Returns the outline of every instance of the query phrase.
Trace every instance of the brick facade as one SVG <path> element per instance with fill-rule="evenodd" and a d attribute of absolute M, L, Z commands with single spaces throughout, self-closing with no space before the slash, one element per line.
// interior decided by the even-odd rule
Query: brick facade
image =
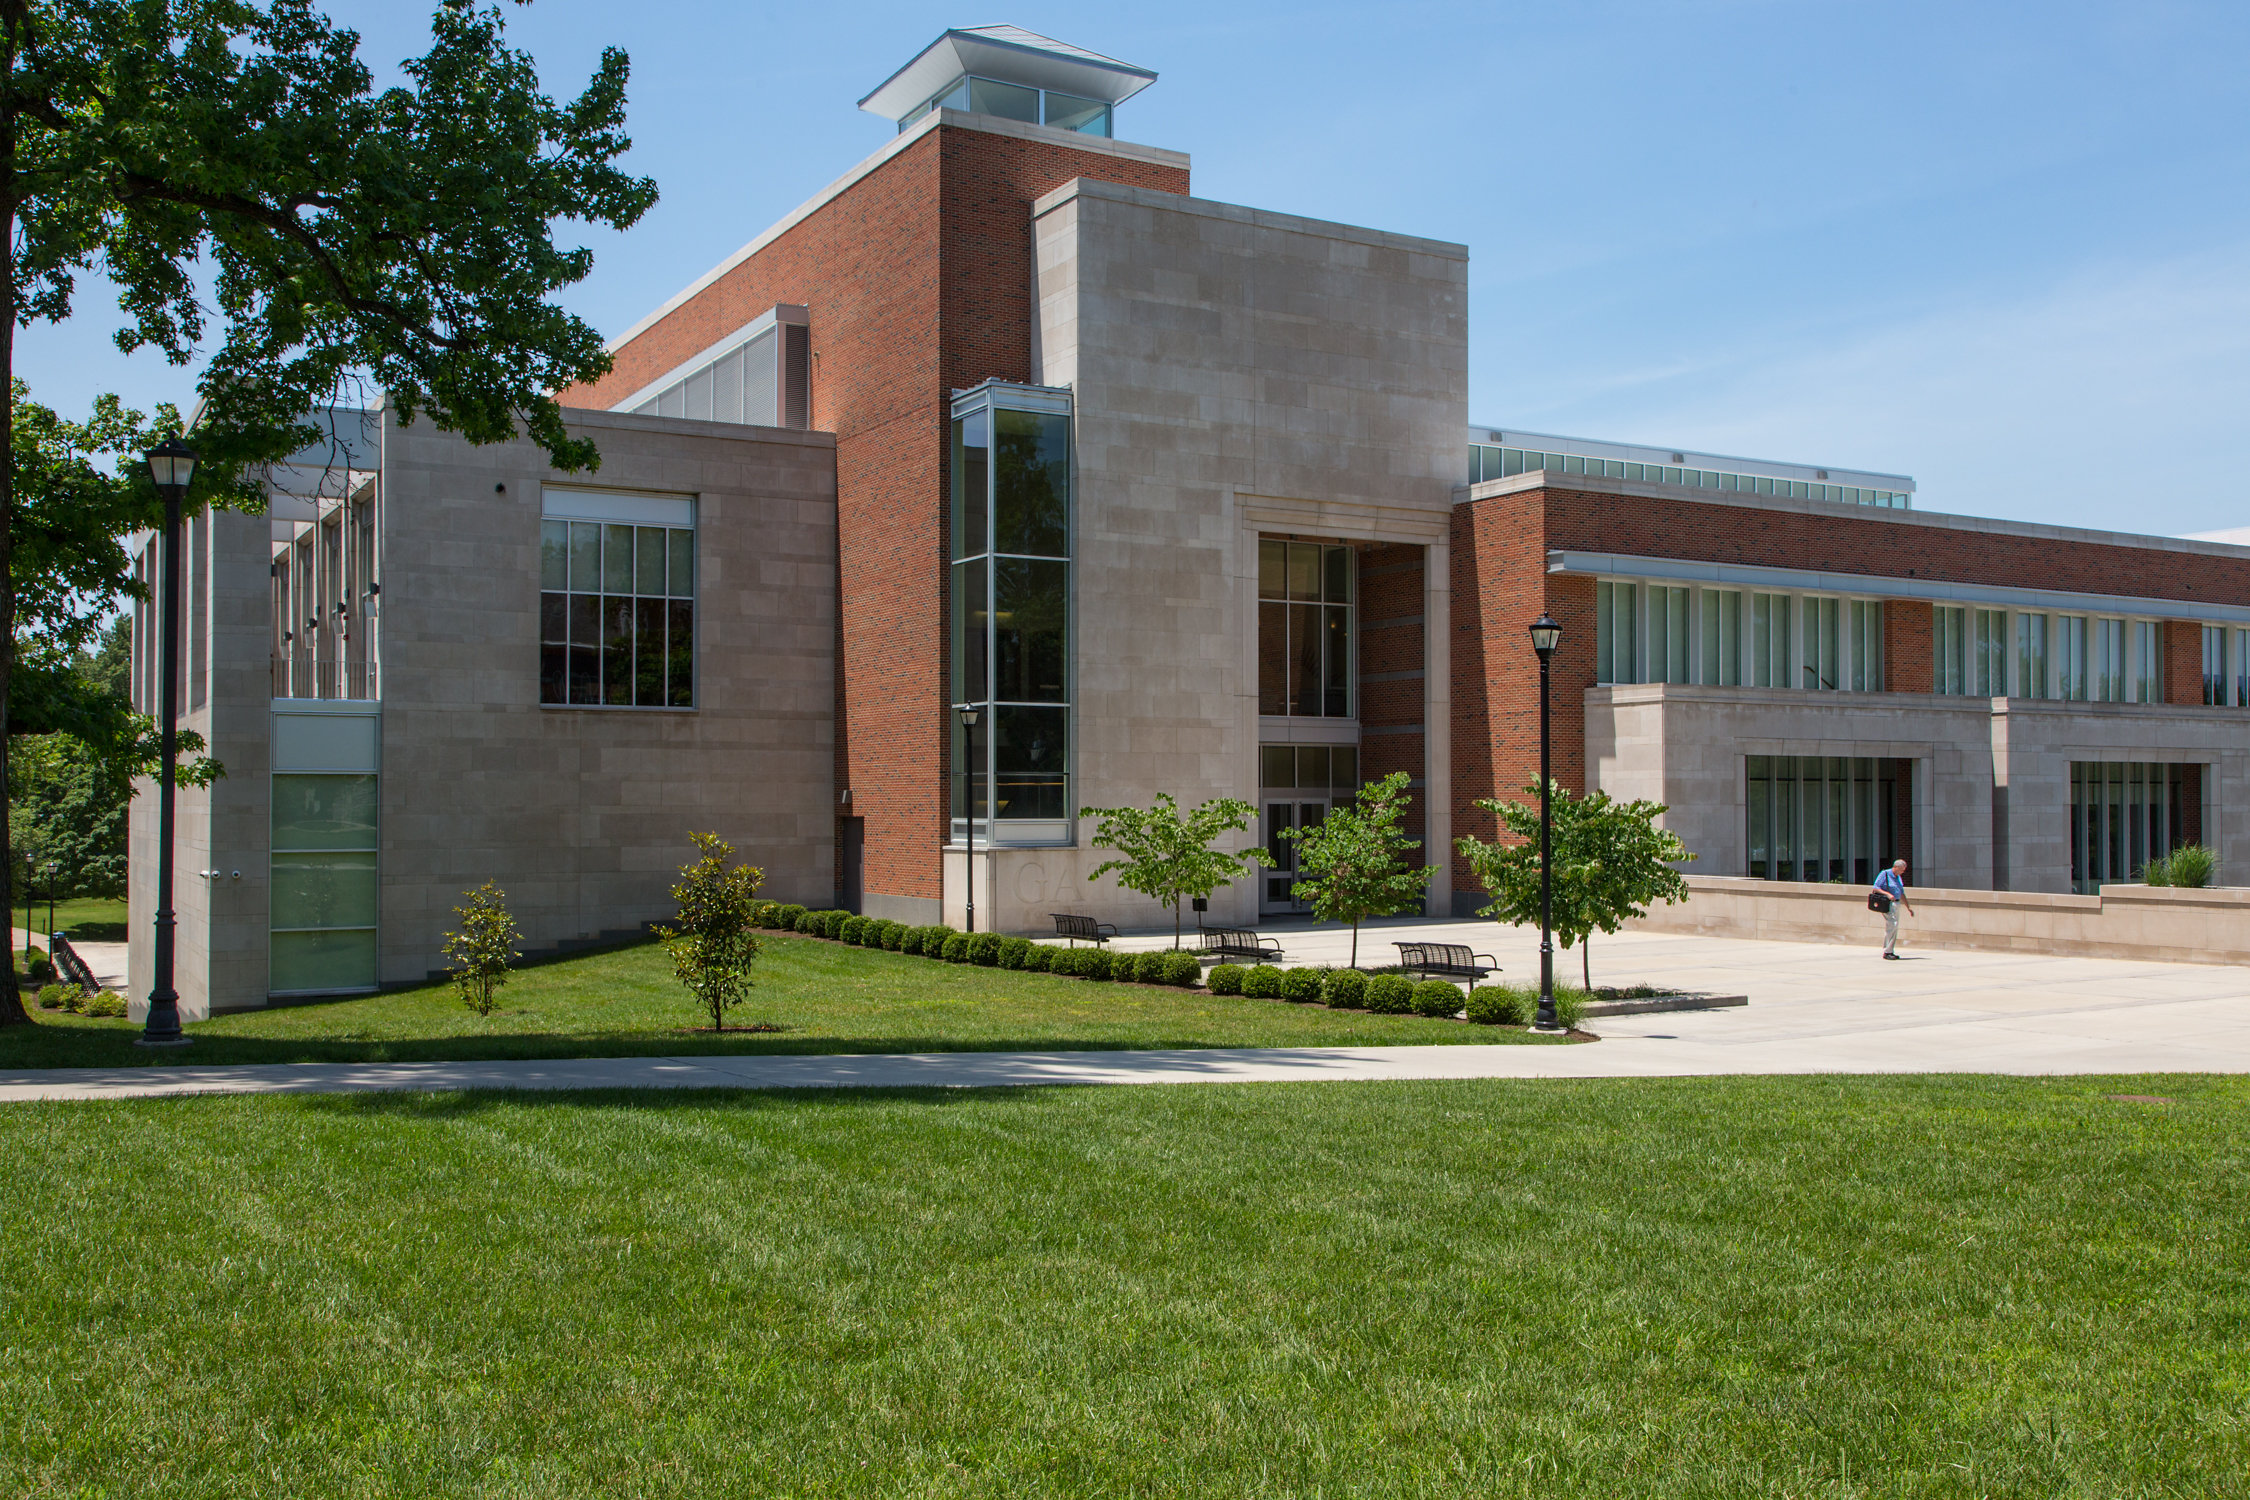
<path fill-rule="evenodd" d="M 2202 625 L 2197 621 L 2163 621 L 2161 651 L 2164 702 L 2185 705 L 2201 705 L 2203 701 Z"/>
<path fill-rule="evenodd" d="M 946 123 L 930 129 L 617 350 L 611 376 L 563 395 L 568 404 L 605 406 L 622 399 L 780 302 L 809 307 L 813 365 L 812 426 L 836 433 L 840 594 L 836 785 L 852 793 L 849 812 L 865 821 L 863 889 L 870 894 L 931 899 L 940 897 L 939 849 L 946 817 L 947 706 L 946 519 L 950 391 L 994 378 L 1024 382 L 1031 375 L 1031 203 L 1074 178 L 1088 177 L 1185 194 L 1186 168 Z"/>
<path fill-rule="evenodd" d="M 1358 555 L 1360 775 L 1365 783 L 1405 770 L 1415 791 L 1404 826 L 1417 838 L 1423 833 L 1422 790 L 1426 773 L 1425 674 L 1425 551 L 1420 546 L 1363 546 Z"/>

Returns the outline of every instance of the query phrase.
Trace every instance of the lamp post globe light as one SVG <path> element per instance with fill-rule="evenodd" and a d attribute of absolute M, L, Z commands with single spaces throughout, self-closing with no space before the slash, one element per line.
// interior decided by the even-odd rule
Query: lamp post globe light
<path fill-rule="evenodd" d="M 1551 835 L 1550 664 L 1562 636 L 1562 628 L 1543 610 L 1541 617 L 1528 628 L 1540 668 L 1539 704 L 1541 847 L 1541 943 L 1540 952 L 1541 990 L 1534 1031 L 1551 1034 L 1566 1030 L 1557 1023 L 1553 986 Z"/>
<path fill-rule="evenodd" d="M 975 793 L 977 789 L 976 774 L 975 731 L 982 711 L 977 706 L 963 706 L 957 710 L 965 733 L 966 833 L 965 874 L 966 879 L 965 932 L 975 933 L 974 878 Z"/>
<path fill-rule="evenodd" d="M 181 573 L 180 540 L 182 504 L 198 459 L 195 451 L 173 436 L 147 454 L 150 476 L 164 501 L 161 594 L 160 760 L 157 899 L 153 951 L 154 978 L 148 999 L 148 1015 L 136 1046 L 181 1047 L 190 1041 L 181 1031 L 174 977 L 174 851 Z"/>

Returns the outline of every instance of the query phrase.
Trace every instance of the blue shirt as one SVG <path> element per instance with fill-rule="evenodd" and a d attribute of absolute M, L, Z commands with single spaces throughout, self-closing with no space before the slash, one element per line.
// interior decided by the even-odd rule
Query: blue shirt
<path fill-rule="evenodd" d="M 1904 901 L 1906 897 L 1905 884 L 1894 869 L 1886 869 L 1874 880 L 1874 889 L 1881 891 L 1896 901 Z"/>

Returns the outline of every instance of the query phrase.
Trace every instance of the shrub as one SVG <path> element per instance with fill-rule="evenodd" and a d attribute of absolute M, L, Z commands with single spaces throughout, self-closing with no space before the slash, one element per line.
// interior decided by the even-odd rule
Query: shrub
<path fill-rule="evenodd" d="M 1002 940 L 998 934 L 987 932 L 968 935 L 966 953 L 968 961 L 979 966 L 992 967 L 997 965 Z"/>
<path fill-rule="evenodd" d="M 798 930 L 799 924 L 807 914 L 807 908 L 798 904 L 785 904 L 778 907 L 774 914 L 774 924 L 778 929 L 786 931 Z"/>
<path fill-rule="evenodd" d="M 837 935 L 840 940 L 853 946 L 863 946 L 868 923 L 864 917 L 848 916 L 838 926 Z"/>
<path fill-rule="evenodd" d="M 123 1017 L 128 1013 L 125 997 L 119 993 L 105 991 L 98 994 L 86 997 L 82 1003 L 81 1013 L 91 1017 L 112 1018 Z"/>
<path fill-rule="evenodd" d="M 780 904 L 769 900 L 761 900 L 752 907 L 751 924 L 761 928 L 770 928 L 774 926 L 774 915 L 778 910 Z"/>
<path fill-rule="evenodd" d="M 1080 950 L 1064 947 L 1048 948 L 1048 972 L 1065 977 L 1078 977 L 1080 973 L 1079 959 Z"/>
<path fill-rule="evenodd" d="M 1469 991 L 1465 1005 L 1467 1018 L 1471 1023 L 1485 1025 L 1529 1026 L 1534 1018 L 1536 999 L 1527 991 L 1504 985 L 1479 985 Z"/>
<path fill-rule="evenodd" d="M 1323 971 L 1309 968 L 1282 970 L 1279 981 L 1280 996 L 1287 1000 L 1299 1003 L 1317 1003 L 1323 997 Z"/>
<path fill-rule="evenodd" d="M 752 985 L 751 968 L 761 945 L 748 920 L 763 872 L 747 865 L 728 869 L 734 847 L 714 833 L 690 833 L 689 838 L 701 857 L 681 869 L 681 880 L 671 891 L 680 913 L 671 923 L 655 927 L 656 935 L 666 941 L 677 979 L 711 1017 L 713 1031 L 724 1030 L 724 1012 L 744 999 Z"/>
<path fill-rule="evenodd" d="M 921 949 L 923 928 L 918 926 L 904 926 L 896 939 L 896 951 L 910 955 L 918 955 Z"/>
<path fill-rule="evenodd" d="M 1558 1023 L 1565 1028 L 1575 1030 L 1583 1019 L 1590 996 L 1583 990 L 1576 987 L 1567 987 L 1557 984 L 1555 991 L 1555 1009 Z"/>
<path fill-rule="evenodd" d="M 1281 993 L 1281 969 L 1269 964 L 1259 964 L 1248 969 L 1243 978 L 1241 994 L 1253 998 L 1278 998 Z"/>
<path fill-rule="evenodd" d="M 2205 888 L 2211 884 L 2217 872 L 2217 860 L 2212 851 L 2198 843 L 2180 846 L 2165 857 L 2150 862 L 2145 868 L 2143 879 L 2147 885 L 2185 888 Z"/>
<path fill-rule="evenodd" d="M 1401 975 L 1395 974 L 1381 974 L 1372 977 L 1367 984 L 1365 1003 L 1366 1009 L 1376 1014 L 1406 1014 L 1411 1012 L 1414 983 Z"/>
<path fill-rule="evenodd" d="M 830 909 L 822 914 L 823 921 L 820 935 L 832 941 L 841 941 L 842 930 L 845 923 L 852 919 L 850 914 L 839 909 Z"/>
<path fill-rule="evenodd" d="M 1461 990 L 1451 982 L 1433 979 L 1424 981 L 1414 986 L 1411 997 L 1411 1005 L 1415 1014 L 1428 1018 L 1441 1019 L 1455 1017 L 1463 1008 L 1463 995 Z"/>
<path fill-rule="evenodd" d="M 998 966 L 1003 969 L 1018 970 L 1023 969 L 1025 957 L 1032 946 L 1027 938 L 1008 937 L 1001 940 L 998 957 Z"/>
<path fill-rule="evenodd" d="M 1212 967 L 1205 976 L 1205 984 L 1213 995 L 1238 995 L 1243 993 L 1246 969 L 1236 964 L 1221 963 Z"/>
<path fill-rule="evenodd" d="M 73 995 L 83 995 L 75 986 L 60 984 L 50 984 L 38 990 L 37 999 L 38 1007 L 46 1010 L 67 1009 L 72 1008 L 69 1003 Z"/>
<path fill-rule="evenodd" d="M 442 950 L 452 962 L 450 977 L 462 1001 L 479 1016 L 489 1016 L 496 1005 L 498 991 L 505 982 L 513 962 L 523 955 L 513 946 L 521 937 L 501 890 L 489 880 L 478 889 L 464 893 L 464 902 L 454 910 L 461 927 L 446 934 Z"/>
<path fill-rule="evenodd" d="M 1114 955 L 1100 947 L 1079 950 L 1079 976 L 1090 981 L 1105 982 L 1118 978 L 1118 966 L 1131 964 L 1131 955 Z"/>
<path fill-rule="evenodd" d="M 938 951 L 941 958 L 946 962 L 956 964 L 964 964 L 969 961 L 970 951 L 970 938 L 967 934 L 952 932 L 943 939 Z"/>
<path fill-rule="evenodd" d="M 35 986 L 43 985 L 53 982 L 56 976 L 51 960 L 45 954 L 37 954 L 26 963 L 23 977 Z"/>
<path fill-rule="evenodd" d="M 1202 977 L 1202 966 L 1199 958 L 1191 953 L 1176 951 L 1162 954 L 1161 982 L 1175 987 L 1192 988 L 1197 986 Z"/>
<path fill-rule="evenodd" d="M 1331 971 L 1326 977 L 1325 1002 L 1330 1008 L 1349 1009 L 1362 1008 L 1365 1003 L 1368 981 L 1368 976 L 1355 968 Z"/>
<path fill-rule="evenodd" d="M 887 951 L 899 951 L 907 929 L 904 924 L 888 919 L 881 922 L 880 945 Z"/>
<path fill-rule="evenodd" d="M 935 959 L 945 958 L 944 945 L 947 940 L 959 934 L 947 924 L 939 923 L 925 927 L 921 952 L 924 957 Z"/>
<path fill-rule="evenodd" d="M 1019 966 L 1024 972 L 1052 972 L 1053 960 L 1061 950 L 1026 940 L 1026 949 L 1023 954 Z"/>
<path fill-rule="evenodd" d="M 1156 986 L 1165 982 L 1163 976 L 1165 960 L 1169 955 L 1164 952 L 1151 952 L 1127 957 L 1132 965 L 1131 977 L 1135 982 Z M 1121 973 L 1119 977 L 1126 977 Z"/>

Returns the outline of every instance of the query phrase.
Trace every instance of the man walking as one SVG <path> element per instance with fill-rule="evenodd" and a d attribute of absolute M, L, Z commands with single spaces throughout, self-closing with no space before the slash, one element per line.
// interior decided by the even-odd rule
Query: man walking
<path fill-rule="evenodd" d="M 1911 915 L 1913 910 L 1907 899 L 1904 877 L 1909 863 L 1902 858 L 1895 861 L 1890 868 L 1877 876 L 1871 894 L 1880 898 L 1880 903 L 1870 902 L 1878 906 L 1885 922 L 1885 937 L 1881 957 L 1886 960 L 1896 960 L 1899 956 L 1896 951 L 1901 906 Z"/>

